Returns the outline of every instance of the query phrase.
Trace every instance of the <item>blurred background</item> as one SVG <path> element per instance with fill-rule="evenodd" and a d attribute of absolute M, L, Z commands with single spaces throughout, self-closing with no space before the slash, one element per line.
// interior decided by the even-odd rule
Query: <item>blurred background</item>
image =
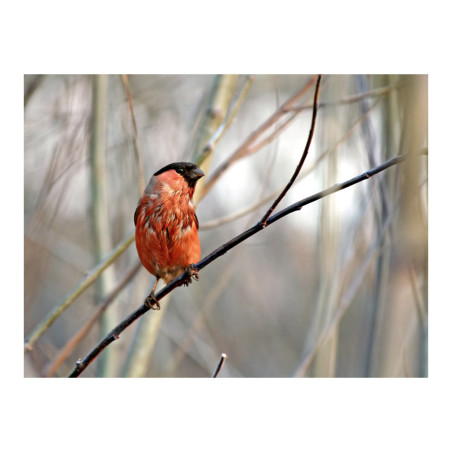
<path fill-rule="evenodd" d="M 360 174 L 402 153 L 409 159 L 367 180 L 313 203 L 281 219 L 207 266 L 191 286 L 177 289 L 161 302 L 162 310 L 148 313 L 128 328 L 83 372 L 82 377 L 210 377 L 223 353 L 229 355 L 219 377 L 428 377 L 427 169 L 428 78 L 421 75 L 329 75 L 322 78 L 314 138 L 304 167 L 277 211 L 305 197 Z M 24 80 L 24 246 L 24 331 L 27 343 L 23 368 L 26 377 L 66 377 L 78 359 L 84 357 L 113 327 L 143 303 L 155 279 L 140 266 L 135 248 L 133 215 L 143 187 L 155 171 L 173 161 L 192 161 L 201 165 L 206 175 L 196 192 L 203 257 L 254 224 L 261 218 L 291 177 L 304 150 L 310 127 L 316 76 L 308 75 L 129 75 L 25 75 Z"/>

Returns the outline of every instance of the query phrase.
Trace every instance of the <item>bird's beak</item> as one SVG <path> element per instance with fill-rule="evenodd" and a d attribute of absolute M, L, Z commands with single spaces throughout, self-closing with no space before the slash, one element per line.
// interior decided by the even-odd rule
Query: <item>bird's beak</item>
<path fill-rule="evenodd" d="M 190 173 L 190 178 L 193 180 L 197 180 L 205 176 L 204 172 L 198 167 L 195 167 Z"/>

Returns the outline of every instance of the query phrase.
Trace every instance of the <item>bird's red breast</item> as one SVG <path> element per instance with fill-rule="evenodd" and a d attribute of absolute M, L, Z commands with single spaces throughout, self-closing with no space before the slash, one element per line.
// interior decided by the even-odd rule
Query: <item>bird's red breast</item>
<path fill-rule="evenodd" d="M 180 162 L 171 164 L 163 168 L 154 174 L 138 204 L 134 217 L 136 228 L 135 234 L 137 251 L 142 264 L 151 274 L 163 279 L 167 283 L 179 275 L 190 265 L 200 261 L 201 249 L 198 234 L 198 223 L 193 202 L 193 196 L 197 180 L 205 174 L 195 165 L 191 163 Z"/>

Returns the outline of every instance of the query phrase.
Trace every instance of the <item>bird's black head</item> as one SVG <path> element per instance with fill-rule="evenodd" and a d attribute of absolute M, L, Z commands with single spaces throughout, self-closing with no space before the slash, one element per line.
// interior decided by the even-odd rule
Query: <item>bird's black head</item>
<path fill-rule="evenodd" d="M 203 171 L 196 165 L 192 163 L 188 162 L 175 162 L 177 163 L 172 163 L 164 167 L 155 173 L 154 176 L 156 176 L 170 170 L 174 170 L 184 178 L 189 186 L 189 187 L 194 188 L 197 182 L 200 178 L 204 176 Z"/>

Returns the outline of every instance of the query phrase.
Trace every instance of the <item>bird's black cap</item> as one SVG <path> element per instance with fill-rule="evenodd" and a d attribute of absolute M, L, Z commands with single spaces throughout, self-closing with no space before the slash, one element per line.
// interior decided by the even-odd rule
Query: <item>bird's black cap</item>
<path fill-rule="evenodd" d="M 194 187 L 199 179 L 204 176 L 203 171 L 196 165 L 190 162 L 175 162 L 177 163 L 172 163 L 162 168 L 153 175 L 156 176 L 170 170 L 175 170 L 179 174 L 184 177 L 190 187 Z"/>

